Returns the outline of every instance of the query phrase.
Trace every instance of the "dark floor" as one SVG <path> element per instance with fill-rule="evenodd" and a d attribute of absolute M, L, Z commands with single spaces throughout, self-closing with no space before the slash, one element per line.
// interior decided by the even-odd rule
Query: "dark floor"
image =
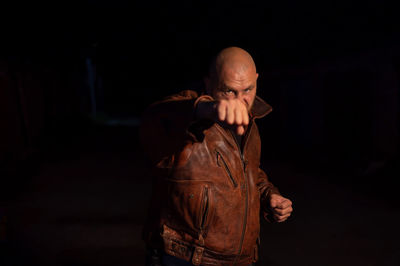
<path fill-rule="evenodd" d="M 150 192 L 150 183 L 143 168 L 144 162 L 137 150 L 134 129 L 95 128 L 77 143 L 76 136 L 63 142 L 63 147 L 51 146 L 41 156 L 41 163 L 35 174 L 17 180 L 11 184 L 8 196 L 1 202 L 0 209 L 6 216 L 6 237 L 0 240 L 0 265 L 61 265 L 144 265 L 144 247 L 140 236 Z M 260 265 L 283 266 L 295 265 L 314 266 L 341 266 L 368 265 L 379 266 L 400 265 L 400 207 L 380 189 L 374 194 L 373 185 L 362 184 L 362 179 L 347 183 L 350 177 L 321 171 L 312 171 L 281 160 L 267 160 L 262 163 L 273 181 L 279 185 L 281 192 L 293 200 L 295 210 L 291 219 L 282 224 L 264 224 L 261 236 Z"/>

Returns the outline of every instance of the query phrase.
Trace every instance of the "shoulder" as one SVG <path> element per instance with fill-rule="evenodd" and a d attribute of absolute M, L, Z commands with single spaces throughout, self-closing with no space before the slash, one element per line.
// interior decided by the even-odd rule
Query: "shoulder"
<path fill-rule="evenodd" d="M 195 99 L 199 97 L 199 93 L 197 91 L 193 90 L 183 90 L 175 94 L 170 95 L 164 98 L 161 102 L 164 101 L 178 100 L 182 100 Z"/>

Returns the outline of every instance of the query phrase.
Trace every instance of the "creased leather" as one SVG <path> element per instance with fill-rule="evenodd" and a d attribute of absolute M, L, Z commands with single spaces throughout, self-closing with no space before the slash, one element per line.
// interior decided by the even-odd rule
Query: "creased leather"
<path fill-rule="evenodd" d="M 199 96 L 195 91 L 184 91 L 151 105 L 143 116 L 140 134 L 144 150 L 152 162 L 153 192 L 149 213 L 143 236 L 148 246 L 162 249 L 167 253 L 199 265 L 247 265 L 257 260 L 257 241 L 260 225 L 260 215 L 268 220 L 268 201 L 270 194 L 279 192 L 260 168 L 260 136 L 254 120 L 267 114 L 273 109 L 257 96 L 251 112 L 251 121 L 244 136 L 244 145 L 240 149 L 231 131 L 212 121 L 196 119 L 194 112 L 199 100 L 213 100 L 210 96 L 205 95 Z"/>

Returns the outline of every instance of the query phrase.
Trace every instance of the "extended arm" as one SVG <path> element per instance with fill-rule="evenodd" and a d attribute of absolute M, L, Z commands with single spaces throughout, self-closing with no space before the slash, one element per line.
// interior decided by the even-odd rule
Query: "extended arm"
<path fill-rule="evenodd" d="M 149 158 L 154 162 L 158 162 L 167 156 L 169 156 L 182 147 L 189 138 L 192 137 L 188 131 L 189 127 L 197 120 L 195 112 L 198 102 L 206 99 L 210 100 L 212 98 L 205 95 L 199 97 L 196 92 L 187 90 L 175 95 L 167 97 L 163 100 L 153 104 L 147 109 L 142 117 L 140 132 L 140 137 L 143 148 Z"/>

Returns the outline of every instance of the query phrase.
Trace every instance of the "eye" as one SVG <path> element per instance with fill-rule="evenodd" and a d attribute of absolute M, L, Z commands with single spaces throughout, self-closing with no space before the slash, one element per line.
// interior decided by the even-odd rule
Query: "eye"
<path fill-rule="evenodd" d="M 229 95 L 234 94 L 234 91 L 232 90 L 227 90 L 226 89 L 225 94 Z"/>

